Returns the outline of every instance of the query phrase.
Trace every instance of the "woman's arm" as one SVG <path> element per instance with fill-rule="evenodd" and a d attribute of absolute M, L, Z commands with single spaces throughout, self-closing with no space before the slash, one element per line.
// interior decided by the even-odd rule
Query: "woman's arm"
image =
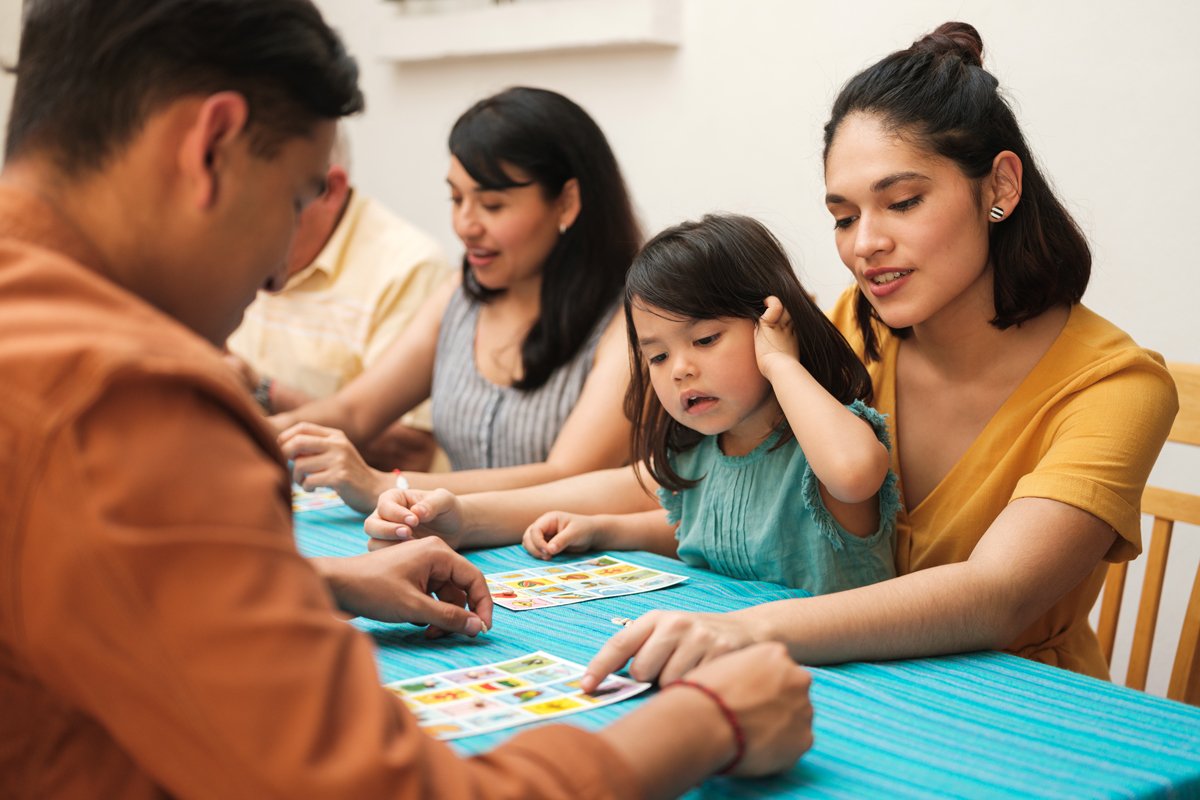
<path fill-rule="evenodd" d="M 460 279 L 454 277 L 433 294 L 381 359 L 333 395 L 303 405 L 291 411 L 271 416 L 270 421 L 282 435 L 301 421 L 343 430 L 351 442 L 360 448 L 399 418 L 429 396 L 437 342 L 441 320 Z"/>
<path fill-rule="evenodd" d="M 466 470 L 450 473 L 405 473 L 411 487 L 423 489 L 444 488 L 458 494 L 508 489 L 546 483 L 574 475 L 618 466 L 628 462 L 630 450 L 630 425 L 623 412 L 623 400 L 629 377 L 626 337 L 622 317 L 616 315 L 603 334 L 592 366 L 576 405 L 559 433 L 545 462 L 503 468 Z"/>
<path fill-rule="evenodd" d="M 1096 569 L 1115 539 L 1115 532 L 1099 518 L 1067 504 L 1038 497 L 1014 500 L 992 524 L 967 561 L 930 568 L 857 589 L 822 596 L 774 602 L 726 614 L 700 615 L 651 612 L 613 637 L 595 657 L 588 671 L 597 680 L 634 658 L 631 674 L 641 681 L 654 677 L 670 682 L 696 663 L 759 641 L 781 641 L 799 663 L 818 664 L 917 657 L 1004 647 Z"/>
<path fill-rule="evenodd" d="M 557 509 L 582 514 L 626 514 L 661 509 L 653 493 L 657 486 L 647 476 L 645 489 L 640 485 L 632 465 L 582 474 L 550 483 L 511 490 L 480 493 L 459 497 L 446 490 L 391 490 L 381 494 L 376 510 L 365 523 L 365 531 L 382 545 L 415 537 L 440 536 L 455 548 L 495 546 L 520 542 L 524 532 L 541 514 Z"/>

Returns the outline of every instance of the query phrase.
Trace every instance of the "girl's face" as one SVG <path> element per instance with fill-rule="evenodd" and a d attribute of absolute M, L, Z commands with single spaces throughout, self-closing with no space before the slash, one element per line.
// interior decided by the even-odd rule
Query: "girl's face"
<path fill-rule="evenodd" d="M 876 116 L 858 113 L 846 116 L 836 134 L 826 159 L 826 204 L 835 221 L 835 240 L 839 255 L 881 318 L 892 328 L 914 327 L 941 317 L 956 319 L 957 311 L 994 316 L 991 269 L 988 258 L 988 212 L 980 206 L 974 186 L 953 161 L 924 151 L 887 130 Z"/>
<path fill-rule="evenodd" d="M 523 283 L 539 281 L 543 265 L 559 236 L 558 227 L 563 215 L 558 202 L 546 200 L 539 185 L 533 184 L 500 190 L 485 189 L 475 182 L 456 158 L 452 157 L 447 179 L 451 192 L 453 228 L 466 248 L 466 260 L 479 284 L 487 289 L 511 289 Z M 521 183 L 529 179 L 521 171 L 506 165 L 505 170 L 511 178 Z"/>
<path fill-rule="evenodd" d="M 767 437 L 782 413 L 770 385 L 757 368 L 754 343 L 755 323 L 750 319 L 726 318 L 702 320 L 685 319 L 635 299 L 632 314 L 639 347 L 657 397 L 668 414 L 682 425 L 706 435 L 721 435 L 720 445 L 727 455 L 739 455 L 750 451 Z"/>

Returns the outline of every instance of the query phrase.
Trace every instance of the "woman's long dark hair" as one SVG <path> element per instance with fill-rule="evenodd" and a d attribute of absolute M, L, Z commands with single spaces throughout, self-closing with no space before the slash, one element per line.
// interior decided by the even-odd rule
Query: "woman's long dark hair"
<path fill-rule="evenodd" d="M 954 161 L 968 178 L 979 182 L 991 172 L 994 157 L 1006 149 L 1018 155 L 1023 165 L 1021 200 L 1004 221 L 991 226 L 989 254 L 993 270 L 995 315 L 990 323 L 1001 330 L 1028 320 L 1057 305 L 1078 304 L 1090 278 L 1091 254 L 1085 238 L 1039 169 L 1009 105 L 999 91 L 997 79 L 982 68 L 983 44 L 977 29 L 963 22 L 947 22 L 909 47 L 888 56 L 855 76 L 841 89 L 824 130 L 824 151 L 826 159 L 841 122 L 852 113 L 878 115 L 887 127 L 930 152 Z M 855 307 L 868 361 L 880 358 L 873 323 L 883 324 L 866 297 L 859 290 Z M 906 337 L 911 329 L 891 329 L 897 336 Z"/>
<path fill-rule="evenodd" d="M 582 209 L 573 225 L 561 235 L 542 266 L 540 315 L 522 343 L 523 376 L 513 386 L 526 390 L 540 388 L 555 370 L 573 358 L 598 324 L 619 299 L 625 274 L 642 238 L 620 170 L 603 132 L 581 107 L 560 94 L 543 89 L 515 87 L 480 101 L 462 115 L 451 129 L 449 151 L 483 189 L 498 190 L 524 185 L 505 172 L 505 165 L 519 169 L 540 187 L 548 201 L 557 198 L 568 180 L 577 179 Z M 476 280 L 464 256 L 462 264 L 463 290 L 473 299 L 486 303 L 503 291 L 484 288 Z"/>
<path fill-rule="evenodd" d="M 633 306 L 650 306 L 681 318 L 693 320 L 740 318 L 757 321 L 765 310 L 764 299 L 776 295 L 790 317 L 800 347 L 799 360 L 815 379 L 843 404 L 872 398 L 869 374 L 844 338 L 802 287 L 780 243 L 761 222 L 741 215 L 715 214 L 667 228 L 648 242 L 636 256 L 626 279 L 624 307 L 631 352 L 631 379 L 625 400 L 626 414 L 632 423 L 634 459 L 645 464 L 652 478 L 662 487 L 676 491 L 696 484 L 681 477 L 672 468 L 668 456 L 695 446 L 704 436 L 670 417 L 651 386 L 648 368 L 642 355 L 632 315 Z M 784 416 L 775 430 L 788 430 Z"/>

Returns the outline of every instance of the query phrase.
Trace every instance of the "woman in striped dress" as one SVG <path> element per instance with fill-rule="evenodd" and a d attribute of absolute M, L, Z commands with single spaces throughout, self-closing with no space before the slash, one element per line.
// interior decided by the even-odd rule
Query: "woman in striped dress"
<path fill-rule="evenodd" d="M 601 130 L 579 105 L 552 91 L 518 87 L 478 102 L 457 121 L 450 135 L 449 185 L 454 229 L 465 247 L 461 274 L 434 296 L 379 363 L 332 396 L 273 417 L 284 453 L 294 461 L 294 479 L 305 488 L 332 487 L 354 508 L 370 512 L 379 493 L 396 485 L 467 492 L 525 486 L 628 462 L 630 427 L 621 410 L 628 377 L 627 343 L 617 310 L 626 271 L 640 243 L 640 233 L 617 162 Z M 432 397 L 434 434 L 451 461 L 452 473 L 390 473 L 367 466 L 357 449 L 426 397 Z"/>

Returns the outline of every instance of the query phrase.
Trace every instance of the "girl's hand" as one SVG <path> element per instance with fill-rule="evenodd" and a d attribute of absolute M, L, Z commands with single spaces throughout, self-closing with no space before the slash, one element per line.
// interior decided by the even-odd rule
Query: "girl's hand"
<path fill-rule="evenodd" d="M 416 538 L 437 536 L 457 550 L 465 527 L 459 498 L 447 490 L 392 489 L 379 494 L 377 507 L 364 523 L 364 529 L 371 538 L 367 548 L 373 550 Z"/>
<path fill-rule="evenodd" d="M 284 454 L 293 461 L 293 480 L 308 492 L 321 487 L 333 488 L 349 506 L 363 513 L 369 512 L 375 507 L 377 496 L 395 482 L 391 475 L 370 468 L 342 431 L 309 423 L 297 423 L 280 434 L 279 444 Z"/>
<path fill-rule="evenodd" d="M 799 347 L 790 317 L 777 297 L 769 295 L 764 302 L 766 308 L 755 328 L 755 349 L 758 368 L 767 379 L 771 364 L 784 360 L 794 365 L 798 360 Z"/>
<path fill-rule="evenodd" d="M 562 552 L 581 552 L 591 549 L 599 529 L 596 517 L 553 510 L 542 515 L 524 532 L 523 543 L 526 549 L 531 555 L 547 560 Z"/>

